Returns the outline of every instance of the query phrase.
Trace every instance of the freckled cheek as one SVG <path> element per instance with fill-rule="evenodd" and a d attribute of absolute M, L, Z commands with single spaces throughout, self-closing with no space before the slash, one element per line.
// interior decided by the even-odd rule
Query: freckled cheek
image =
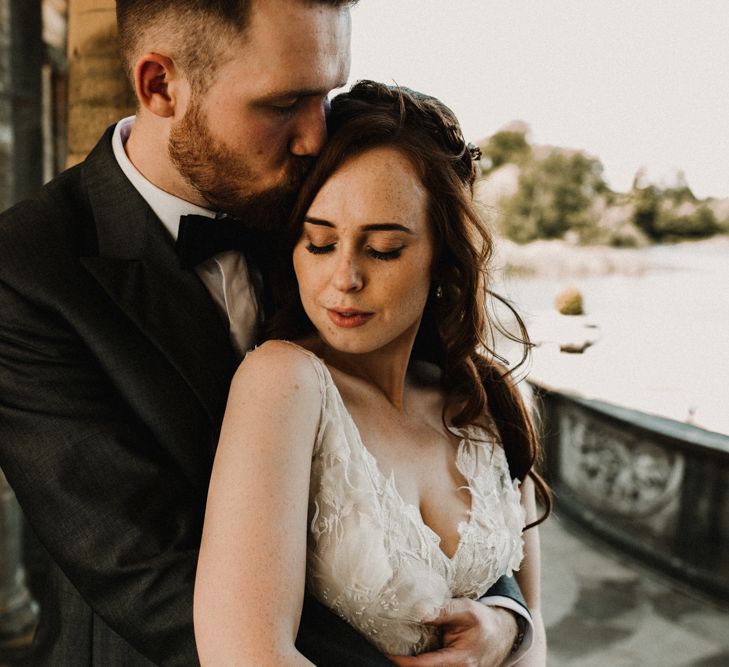
<path fill-rule="evenodd" d="M 388 282 L 388 287 L 384 296 L 389 306 L 390 311 L 397 317 L 405 316 L 410 317 L 419 312 L 423 309 L 427 300 L 429 288 L 429 280 L 421 278 L 420 280 L 405 276 L 398 277 L 394 276 Z"/>
<path fill-rule="evenodd" d="M 422 252 L 418 256 L 413 258 L 413 262 L 409 268 L 406 275 L 400 279 L 400 283 L 407 286 L 407 291 L 412 299 L 424 304 L 430 290 L 431 278 L 432 253 Z"/>
<path fill-rule="evenodd" d="M 294 269 L 296 274 L 302 303 L 306 306 L 315 303 L 322 289 L 322 282 L 323 272 L 320 267 L 313 266 L 307 252 L 301 248 L 294 251 L 293 258 Z"/>

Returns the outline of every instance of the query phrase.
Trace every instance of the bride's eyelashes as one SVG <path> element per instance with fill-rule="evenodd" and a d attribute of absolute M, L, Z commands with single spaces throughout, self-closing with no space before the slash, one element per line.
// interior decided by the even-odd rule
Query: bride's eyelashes
<path fill-rule="evenodd" d="M 386 261 L 391 260 L 398 259 L 401 255 L 403 248 L 402 246 L 396 249 L 385 251 L 379 251 L 374 248 L 370 247 L 366 248 L 365 252 L 372 258 Z"/>
<path fill-rule="evenodd" d="M 335 244 L 331 244 L 323 245 L 319 246 L 309 242 L 306 247 L 307 251 L 315 255 L 326 254 L 334 250 Z"/>
<path fill-rule="evenodd" d="M 399 247 L 391 250 L 379 250 L 373 247 L 369 246 L 363 250 L 367 255 L 374 259 L 385 261 L 393 260 L 397 259 L 401 256 L 404 246 Z M 319 245 L 309 242 L 306 247 L 307 252 L 316 255 L 327 254 L 335 250 L 336 244 L 332 243 L 324 245 Z"/>

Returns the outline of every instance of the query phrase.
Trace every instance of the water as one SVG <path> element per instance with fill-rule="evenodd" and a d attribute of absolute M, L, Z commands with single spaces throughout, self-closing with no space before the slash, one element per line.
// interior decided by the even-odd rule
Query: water
<path fill-rule="evenodd" d="M 598 275 L 554 275 L 565 271 L 548 271 L 541 277 L 499 279 L 496 288 L 511 298 L 520 309 L 540 346 L 534 351 L 530 377 L 550 387 L 694 424 L 707 429 L 729 434 L 729 238 L 724 237 L 706 242 L 652 247 L 640 250 L 612 251 L 618 260 L 616 272 Z M 586 315 L 582 319 L 555 315 L 554 296 L 567 286 L 577 287 L 583 294 Z M 597 341 L 582 354 L 559 353 L 559 341 L 565 338 L 593 337 Z M 641 266 L 641 271 L 622 272 L 619 267 L 625 257 L 630 267 Z M 564 247 L 565 265 L 569 265 L 570 248 Z"/>

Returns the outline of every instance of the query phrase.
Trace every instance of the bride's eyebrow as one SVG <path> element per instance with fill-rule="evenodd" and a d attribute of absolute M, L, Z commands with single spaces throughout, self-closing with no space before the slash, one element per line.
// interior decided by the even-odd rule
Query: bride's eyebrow
<path fill-rule="evenodd" d="M 378 224 L 374 224 L 366 225 L 362 227 L 362 231 L 401 231 L 409 234 L 413 234 L 413 231 L 407 227 L 401 224 L 397 223 L 382 223 Z"/>
<path fill-rule="evenodd" d="M 401 231 L 409 234 L 413 234 L 413 231 L 404 225 L 397 223 L 378 223 L 374 224 L 365 225 L 359 229 L 364 232 L 380 231 Z M 306 223 L 332 228 L 336 228 L 336 225 L 329 221 L 317 218 L 306 216 L 303 221 Z"/>
<path fill-rule="evenodd" d="M 334 224 L 326 220 L 315 218 L 308 216 L 304 217 L 304 223 L 307 223 L 331 228 L 335 228 Z"/>

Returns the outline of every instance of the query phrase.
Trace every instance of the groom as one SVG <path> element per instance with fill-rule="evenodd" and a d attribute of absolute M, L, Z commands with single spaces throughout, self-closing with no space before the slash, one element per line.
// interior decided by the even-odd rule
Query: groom
<path fill-rule="evenodd" d="M 109 129 L 84 163 L 63 173 L 35 196 L 0 216 L 0 464 L 52 561 L 32 658 L 35 665 L 197 665 L 192 625 L 192 591 L 209 474 L 230 379 L 263 314 L 259 299 L 267 268 L 250 253 L 213 247 L 206 257 L 189 217 L 219 218 L 224 214 L 238 217 L 264 232 L 279 221 L 309 164 L 325 142 L 326 94 L 346 81 L 349 67 L 349 0 L 117 0 L 120 44 L 138 99 L 138 114 Z M 344 624 L 312 600 L 306 601 L 298 642 L 301 650 L 317 665 L 386 665 L 387 661 Z M 472 647 L 494 665 L 510 651 L 516 633 L 514 616 L 508 611 L 477 605 L 478 640 Z"/>

